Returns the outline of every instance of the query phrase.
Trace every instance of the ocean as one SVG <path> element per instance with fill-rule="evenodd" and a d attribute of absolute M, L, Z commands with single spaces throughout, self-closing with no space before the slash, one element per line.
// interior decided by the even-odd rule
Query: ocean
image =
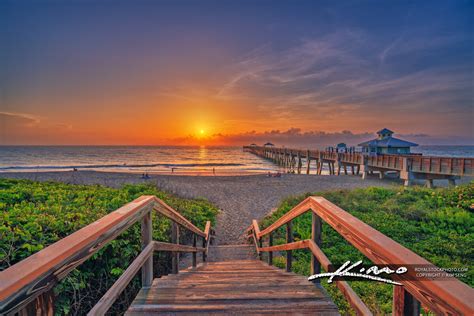
<path fill-rule="evenodd" d="M 283 171 L 277 166 L 266 160 L 249 153 L 243 152 L 242 147 L 198 147 L 148 146 L 0 146 L 0 172 L 60 171 L 77 169 L 82 170 L 112 171 L 116 172 L 159 173 L 206 173 L 227 174 L 262 173 Z M 474 146 L 420 146 L 414 148 L 413 152 L 421 153 L 425 155 L 440 156 L 474 157 Z"/>

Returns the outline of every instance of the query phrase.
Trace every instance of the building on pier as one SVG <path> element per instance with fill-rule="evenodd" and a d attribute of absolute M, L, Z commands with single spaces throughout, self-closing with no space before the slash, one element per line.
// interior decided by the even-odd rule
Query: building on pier
<path fill-rule="evenodd" d="M 392 136 L 394 132 L 386 128 L 385 128 L 377 132 L 378 138 L 358 144 L 358 146 L 362 147 L 362 153 L 381 154 L 410 154 L 411 150 L 411 147 L 418 146 L 418 144 L 399 139 Z"/>
<path fill-rule="evenodd" d="M 273 144 L 269 142 L 265 144 L 264 143 L 264 147 L 274 147 L 274 144 Z"/>

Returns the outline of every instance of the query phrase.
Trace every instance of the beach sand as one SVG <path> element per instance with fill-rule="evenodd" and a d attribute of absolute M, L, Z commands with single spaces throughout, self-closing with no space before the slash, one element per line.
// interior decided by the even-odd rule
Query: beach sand
<path fill-rule="evenodd" d="M 252 219 L 260 219 L 275 209 L 282 200 L 289 196 L 312 192 L 339 189 L 349 189 L 376 186 L 388 187 L 402 184 L 399 179 L 388 179 L 380 180 L 375 176 L 363 180 L 358 176 L 349 175 L 345 176 L 282 174 L 280 178 L 263 175 L 227 176 L 193 176 L 150 174 L 150 179 L 142 179 L 140 174 L 90 171 L 68 171 L 66 172 L 36 172 L 0 173 L 0 177 L 9 178 L 20 178 L 41 181 L 57 181 L 74 184 L 98 184 L 113 187 L 120 187 L 124 184 L 151 183 L 168 192 L 186 198 L 204 197 L 216 205 L 221 211 L 217 219 L 215 244 L 220 245 L 240 243 L 245 241 L 243 237 L 245 230 L 251 223 Z M 438 183 L 444 185 L 443 181 Z"/>

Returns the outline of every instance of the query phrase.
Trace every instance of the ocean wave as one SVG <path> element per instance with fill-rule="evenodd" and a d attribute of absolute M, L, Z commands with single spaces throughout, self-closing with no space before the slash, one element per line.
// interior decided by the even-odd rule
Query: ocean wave
<path fill-rule="evenodd" d="M 243 166 L 246 164 L 234 163 L 188 163 L 190 164 L 183 163 L 179 164 L 161 163 L 156 163 L 154 164 L 106 164 L 84 165 L 58 165 L 36 166 L 1 166 L 0 170 L 28 170 L 33 169 L 35 170 L 40 169 L 44 170 L 53 169 L 86 169 L 109 168 L 148 168 L 155 167 L 176 168 L 180 168 L 207 167 L 238 167 Z"/>

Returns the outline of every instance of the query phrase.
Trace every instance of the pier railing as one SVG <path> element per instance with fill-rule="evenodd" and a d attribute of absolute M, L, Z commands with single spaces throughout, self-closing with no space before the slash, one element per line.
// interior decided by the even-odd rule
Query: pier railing
<path fill-rule="evenodd" d="M 253 238 L 257 252 L 262 260 L 262 252 L 268 253 L 268 262 L 271 266 L 273 259 L 273 251 L 286 251 L 286 271 L 292 271 L 292 250 L 299 249 L 308 249 L 312 252 L 311 267 L 311 274 L 319 274 L 322 266 L 329 273 L 331 263 L 321 249 L 322 231 L 322 220 L 327 223 L 351 244 L 375 264 L 396 269 L 401 266 L 420 266 L 429 268 L 433 271 L 440 271 L 436 266 L 353 216 L 322 197 L 311 196 L 307 198 L 268 227 L 261 231 L 256 219 L 248 229 L 249 238 Z M 397 275 L 396 281 L 404 286 L 394 285 L 393 296 L 393 315 L 420 315 L 420 303 L 435 313 L 441 315 L 474 315 L 474 289 L 454 278 L 441 279 L 430 279 L 417 276 L 414 269 L 408 268 L 407 273 Z M 292 220 L 306 213 L 312 212 L 312 234 L 311 239 L 293 242 Z M 335 284 L 358 315 L 371 315 L 370 311 L 351 288 L 348 283 L 339 279 Z M 273 232 L 284 225 L 286 226 L 286 243 L 282 245 L 273 245 Z M 263 246 L 263 238 L 267 239 L 267 246 Z M 319 283 L 319 278 L 314 280 Z"/>
<path fill-rule="evenodd" d="M 141 221 L 141 237 L 142 251 L 88 314 L 91 315 L 104 315 L 140 269 L 143 288 L 151 286 L 153 278 L 153 252 L 158 251 L 172 252 L 172 273 L 178 273 L 178 253 L 183 252 L 192 252 L 192 263 L 195 268 L 197 264 L 197 253 L 201 251 L 205 262 L 211 237 L 211 225 L 208 221 L 204 231 L 200 230 L 185 218 L 161 200 L 154 196 L 142 196 L 87 226 L 34 254 L 0 273 L 0 315 L 13 315 L 17 312 L 21 315 L 53 315 L 54 305 L 52 289 L 59 281 L 67 276 L 70 272 L 135 223 Z M 152 218 L 151 214 L 153 210 L 166 217 L 172 221 L 171 243 L 152 241 Z M 192 233 L 193 246 L 179 244 L 179 232 L 181 226 Z M 197 246 L 198 237 L 202 239 L 202 247 Z"/>
<path fill-rule="evenodd" d="M 347 175 L 349 167 L 353 175 L 361 173 L 364 178 L 370 173 L 374 171 L 378 172 L 381 178 L 387 172 L 393 171 L 399 174 L 400 178 L 404 179 L 407 186 L 413 179 L 426 180 L 431 187 L 433 179 L 448 179 L 452 183 L 461 176 L 474 176 L 474 158 L 462 157 L 445 157 L 425 156 L 413 154 L 382 154 L 372 155 L 367 153 L 345 152 L 310 150 L 285 148 L 254 146 L 244 146 L 244 151 L 249 152 L 272 161 L 286 169 L 290 172 L 303 173 L 303 164 L 306 163 L 306 174 L 310 174 L 311 164 L 312 160 L 316 162 L 316 174 L 321 174 L 324 165 L 327 165 L 330 174 L 340 174 L 341 170 Z"/>

